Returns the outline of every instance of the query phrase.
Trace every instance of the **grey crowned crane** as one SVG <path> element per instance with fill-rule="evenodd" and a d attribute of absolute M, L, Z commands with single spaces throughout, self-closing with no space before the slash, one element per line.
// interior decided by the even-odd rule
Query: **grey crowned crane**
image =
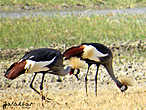
<path fill-rule="evenodd" d="M 129 88 L 125 84 L 121 82 L 117 79 L 116 78 L 113 71 L 112 61 L 113 57 L 111 50 L 102 44 L 96 43 L 84 43 L 78 46 L 74 46 L 66 50 L 63 54 L 63 55 L 65 58 L 65 60 L 70 59 L 74 57 L 80 58 L 80 59 L 85 61 L 88 65 L 87 73 L 86 73 L 85 77 L 85 81 L 86 95 L 87 93 L 87 79 L 88 81 L 87 77 L 89 69 L 92 64 L 95 64 L 97 68 L 96 70 L 95 81 L 95 95 L 97 95 L 97 79 L 99 66 L 102 65 L 105 67 L 109 74 L 112 79 L 116 84 L 121 91 L 122 92 L 123 92 Z M 78 74 L 80 73 L 80 69 L 79 68 L 75 68 L 77 69 L 77 74 L 75 74 L 78 80 Z M 72 73 L 73 74 L 75 69 L 73 68 L 72 68 L 70 73 Z"/>
<path fill-rule="evenodd" d="M 71 68 L 70 66 L 67 66 L 65 70 L 64 68 L 63 61 L 63 56 L 59 50 L 52 49 L 48 48 L 38 48 L 40 49 L 35 49 L 28 52 L 17 62 L 13 63 L 8 69 L 5 74 L 5 77 L 12 80 L 16 78 L 22 74 L 27 73 L 35 73 L 30 84 L 30 88 L 31 88 L 37 93 L 42 96 L 42 100 L 50 100 L 52 99 L 48 99 L 50 98 L 45 99 L 45 96 L 43 94 L 43 83 L 45 75 L 46 74 L 52 74 L 61 76 L 65 76 L 66 75 L 70 72 Z M 42 73 L 42 78 L 40 86 L 40 92 L 33 87 L 33 83 L 35 78 L 37 74 L 38 73 Z"/>

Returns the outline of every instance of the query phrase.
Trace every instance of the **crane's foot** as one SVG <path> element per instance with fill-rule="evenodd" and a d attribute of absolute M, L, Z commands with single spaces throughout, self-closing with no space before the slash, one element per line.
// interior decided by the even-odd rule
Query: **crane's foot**
<path fill-rule="evenodd" d="M 44 97 L 46 96 L 42 96 L 42 102 L 44 99 L 44 101 L 49 102 L 54 99 L 49 98 Z"/>
<path fill-rule="evenodd" d="M 48 100 L 43 94 L 43 89 L 42 91 L 41 89 L 40 94 L 42 98 L 42 101 L 47 101 L 48 103 L 51 99 Z"/>
<path fill-rule="evenodd" d="M 43 100 L 48 103 L 50 102 L 54 102 L 60 105 L 60 103 L 59 103 L 53 99 L 49 98 L 47 98 L 44 96 L 42 96 L 42 102 Z"/>
<path fill-rule="evenodd" d="M 48 103 L 51 102 L 51 101 L 56 103 L 59 104 L 58 102 L 53 99 L 49 98 L 47 98 L 43 95 L 43 91 L 40 91 L 40 94 L 42 98 L 42 102 L 43 102 L 44 101 Z M 42 103 L 42 106 L 44 106 L 44 104 Z"/>
<path fill-rule="evenodd" d="M 48 98 L 47 98 L 44 96 L 42 96 L 42 105 L 44 108 L 44 102 L 43 101 L 47 102 L 47 103 L 51 102 L 52 99 Z"/>

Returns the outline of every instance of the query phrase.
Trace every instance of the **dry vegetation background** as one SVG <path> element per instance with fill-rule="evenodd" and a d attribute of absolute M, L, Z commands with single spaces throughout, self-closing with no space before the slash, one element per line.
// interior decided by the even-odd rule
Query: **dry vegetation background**
<path fill-rule="evenodd" d="M 145 43 L 140 41 L 134 44 L 128 44 L 126 47 L 130 46 L 131 50 L 123 50 L 125 49 L 121 46 L 109 47 L 113 50 L 114 56 L 114 61 L 113 63 L 115 75 L 119 78 L 123 76 L 129 78 L 132 82 L 132 86 L 129 86 L 128 90 L 124 93 L 121 93 L 109 76 L 105 69 L 101 66 L 99 70 L 98 83 L 98 94 L 99 95 L 95 96 L 94 91 L 94 77 L 96 68 L 93 66 L 91 67 L 88 78 L 89 78 L 88 83 L 88 96 L 86 96 L 85 89 L 84 80 L 84 76 L 87 68 L 86 64 L 84 68 L 81 69 L 80 79 L 82 80 L 77 81 L 75 77 L 69 75 L 62 77 L 63 81 L 61 82 L 57 82 L 57 76 L 50 75 L 46 75 L 44 85 L 44 93 L 46 97 L 53 99 L 52 101 L 48 102 L 43 101 L 42 103 L 41 97 L 37 94 L 31 89 L 29 87 L 30 82 L 33 74 L 28 74 L 22 75 L 18 78 L 12 81 L 8 80 L 3 76 L 6 69 L 13 62 L 18 60 L 22 55 L 26 51 L 29 49 L 17 49 L 13 50 L 11 49 L 5 50 L 1 50 L 1 54 L 5 53 L 5 55 L 8 54 L 9 60 L 5 60 L 5 56 L 1 56 L 3 59 L 0 64 L 1 71 L 0 78 L 0 109 L 13 110 L 52 110 L 146 110 L 146 61 L 144 56 L 138 56 L 133 53 L 133 48 L 137 48 L 137 44 L 141 43 L 140 49 L 145 49 Z M 34 87 L 39 90 L 39 86 L 41 77 L 40 73 L 35 80 Z M 17 104 L 21 103 L 21 106 Z"/>
<path fill-rule="evenodd" d="M 3 98 L 1 98 L 1 105 L 3 105 L 3 101 L 11 102 L 14 101 L 18 103 L 18 102 L 33 103 L 29 108 L 25 108 L 27 107 L 25 105 L 24 108 L 21 106 L 7 106 L 6 109 L 10 110 L 14 109 L 16 110 L 20 109 L 20 110 L 24 109 L 39 110 L 41 109 L 46 110 L 144 110 L 146 109 L 145 105 L 146 99 L 146 92 L 143 87 L 138 87 L 129 88 L 129 89 L 126 93 L 122 93 L 113 87 L 109 86 L 106 86 L 102 87 L 98 87 L 98 93 L 97 98 L 94 94 L 90 88 L 89 96 L 87 97 L 83 89 L 78 89 L 68 90 L 64 89 L 60 90 L 49 89 L 45 94 L 50 97 L 54 99 L 55 100 L 48 103 L 49 102 L 43 102 L 44 106 L 42 106 L 42 102 L 39 96 L 35 94 L 30 90 L 24 93 L 21 92 L 25 90 L 24 89 L 10 90 L 7 94 L 3 94 Z"/>

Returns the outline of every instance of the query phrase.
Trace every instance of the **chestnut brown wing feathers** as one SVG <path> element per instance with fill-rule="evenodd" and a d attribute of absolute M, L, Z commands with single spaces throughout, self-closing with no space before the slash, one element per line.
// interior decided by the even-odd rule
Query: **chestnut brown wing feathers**
<path fill-rule="evenodd" d="M 64 59 L 68 59 L 72 57 L 81 57 L 81 56 L 83 52 L 84 47 L 82 46 L 75 46 L 77 47 L 72 47 L 66 50 L 63 54 L 63 56 L 66 58 Z"/>

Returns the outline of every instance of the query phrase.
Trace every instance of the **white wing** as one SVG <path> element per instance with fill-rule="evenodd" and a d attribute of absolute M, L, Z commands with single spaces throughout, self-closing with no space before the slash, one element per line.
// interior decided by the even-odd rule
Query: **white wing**
<path fill-rule="evenodd" d="M 100 57 L 104 57 L 108 55 L 109 54 L 104 54 L 99 51 L 94 47 L 91 45 L 86 46 L 88 45 L 84 45 L 84 51 L 83 49 L 84 52 L 82 57 L 85 58 L 95 61 L 101 61 L 99 59 Z"/>
<path fill-rule="evenodd" d="M 25 69 L 26 69 L 28 73 L 30 72 L 34 72 L 47 71 L 49 70 L 49 68 L 45 66 L 52 64 L 50 63 L 54 63 L 52 62 L 54 61 L 56 57 L 55 56 L 52 60 L 48 61 L 42 61 L 38 62 L 30 60 L 26 60 L 26 64 L 24 68 Z"/>

